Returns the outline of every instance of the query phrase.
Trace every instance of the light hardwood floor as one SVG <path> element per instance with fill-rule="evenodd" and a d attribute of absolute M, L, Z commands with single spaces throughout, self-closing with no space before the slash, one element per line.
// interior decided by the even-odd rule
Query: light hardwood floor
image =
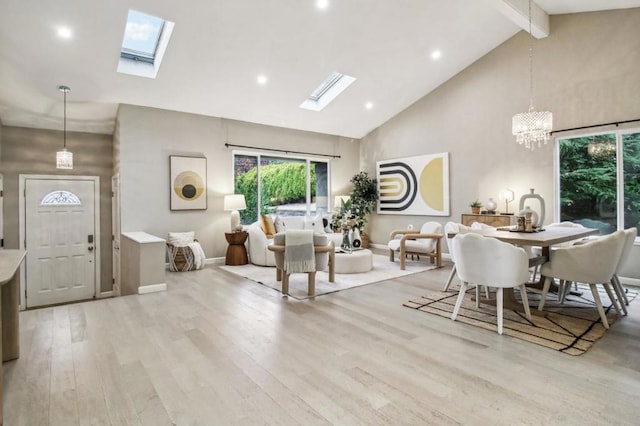
<path fill-rule="evenodd" d="M 427 291 L 440 289 L 451 268 L 448 264 L 443 268 L 302 301 L 287 298 L 272 289 L 245 280 L 212 266 L 197 272 L 167 273 L 168 291 L 21 312 L 21 359 L 4 364 L 5 425 L 215 425 L 258 424 L 289 425 L 338 424 L 347 425 L 512 424 L 636 424 L 640 423 L 640 301 L 631 302 L 629 316 L 617 321 L 608 333 L 583 356 L 574 357 L 429 314 L 402 307 L 402 303 Z"/>

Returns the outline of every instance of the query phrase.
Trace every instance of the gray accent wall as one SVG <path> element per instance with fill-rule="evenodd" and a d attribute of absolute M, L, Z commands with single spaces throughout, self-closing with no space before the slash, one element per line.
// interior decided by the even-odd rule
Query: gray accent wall
<path fill-rule="evenodd" d="M 351 186 L 349 180 L 359 169 L 360 141 L 334 136 L 211 117 L 129 105 L 120 105 L 114 138 L 115 165 L 120 174 L 122 232 L 142 231 L 163 238 L 170 232 L 194 231 L 208 258 L 224 257 L 227 247 L 224 233 L 230 230 L 230 212 L 223 211 L 223 196 L 234 192 L 232 152 L 234 148 L 226 148 L 225 143 L 264 148 L 299 151 L 342 156 L 329 162 L 332 183 L 331 194 L 349 193 Z M 170 211 L 169 159 L 171 155 L 202 157 L 207 158 L 207 209 L 192 211 Z"/>
<path fill-rule="evenodd" d="M 111 207 L 111 177 L 113 168 L 112 157 L 112 135 L 67 132 L 67 148 L 74 153 L 74 170 L 62 171 L 56 169 L 56 151 L 62 147 L 63 135 L 60 131 L 3 126 L 1 135 L 2 157 L 0 161 L 0 171 L 4 176 L 4 235 L 6 248 L 19 248 L 19 200 L 18 187 L 20 174 L 75 175 L 100 176 L 100 215 L 101 219 L 100 232 L 101 249 L 100 258 L 101 265 L 100 290 L 103 292 L 112 290 Z"/>
<path fill-rule="evenodd" d="M 450 177 L 451 213 L 450 217 L 374 215 L 367 229 L 374 243 L 386 244 L 390 230 L 413 224 L 415 228 L 426 221 L 460 221 L 460 214 L 470 211 L 468 204 L 477 198 L 485 203 L 491 196 L 498 204 L 499 210 L 504 210 L 504 202 L 497 196 L 502 189 L 511 188 L 516 192 L 516 200 L 509 205 L 510 211 L 517 209 L 519 197 L 533 188 L 544 197 L 547 206 L 546 223 L 555 221 L 554 142 L 530 153 L 517 143 L 511 133 L 511 118 L 516 113 L 525 112 L 529 105 L 528 33 L 520 32 L 438 88 L 362 139 L 361 152 L 362 169 L 375 176 L 377 161 L 425 154 L 450 152 Z M 537 110 L 551 110 L 554 115 L 554 130 L 640 118 L 640 8 L 599 12 L 551 16 L 551 36 L 534 42 L 534 103 Z M 640 251 L 636 246 L 633 253 L 635 267 L 630 268 L 625 275 L 640 278 Z M 640 127 L 639 122 L 626 127 Z M 446 61 L 447 51 L 441 60 Z"/>

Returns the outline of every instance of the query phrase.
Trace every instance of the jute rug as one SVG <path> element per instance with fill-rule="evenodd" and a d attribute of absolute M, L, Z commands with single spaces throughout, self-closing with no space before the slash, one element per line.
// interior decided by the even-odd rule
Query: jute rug
<path fill-rule="evenodd" d="M 407 261 L 406 270 L 400 270 L 399 261 L 390 262 L 388 256 L 373 254 L 373 269 L 367 273 L 347 274 L 336 274 L 335 283 L 328 282 L 328 272 L 321 271 L 316 273 L 316 285 L 315 296 L 325 295 L 331 293 L 391 279 L 433 269 L 436 267 L 427 260 L 413 261 Z M 276 281 L 276 267 L 266 267 L 249 264 L 238 266 L 220 266 L 220 268 L 281 292 L 281 282 Z M 299 300 L 308 299 L 307 274 L 291 274 L 289 282 L 289 296 Z"/>
<path fill-rule="evenodd" d="M 504 314 L 503 334 L 514 337 L 572 355 L 580 355 L 587 351 L 606 331 L 600 320 L 590 289 L 587 285 L 580 285 L 578 291 L 568 296 L 563 305 L 559 304 L 556 294 L 549 294 L 545 303 L 543 316 L 532 315 L 532 321 L 527 320 L 524 313 L 505 309 Z M 497 319 L 495 306 L 481 304 L 478 310 L 471 298 L 476 292 L 472 287 L 466 294 L 456 321 L 476 326 L 497 333 Z M 451 289 L 447 292 L 436 292 L 405 302 L 403 306 L 429 313 L 450 318 L 458 295 L 457 289 Z M 600 295 L 610 326 L 618 319 L 615 310 L 603 289 L 599 285 Z M 537 310 L 539 295 L 528 291 L 531 310 Z M 631 300 L 637 296 L 637 290 L 627 289 L 627 297 Z M 517 299 L 520 295 L 516 289 Z M 495 294 L 490 295 L 495 299 Z"/>

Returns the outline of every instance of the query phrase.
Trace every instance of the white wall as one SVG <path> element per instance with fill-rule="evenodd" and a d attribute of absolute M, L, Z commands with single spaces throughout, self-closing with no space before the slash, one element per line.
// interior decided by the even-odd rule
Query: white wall
<path fill-rule="evenodd" d="M 233 192 L 232 149 L 224 146 L 226 142 L 239 145 L 310 152 L 322 154 L 341 155 L 340 159 L 331 160 L 332 194 L 341 194 L 350 191 L 349 179 L 359 170 L 360 141 L 328 135 L 280 128 L 224 119 L 121 104 L 118 114 L 114 147 L 116 169 L 120 171 L 122 232 L 143 231 L 164 238 L 171 231 L 194 231 L 208 258 L 224 256 L 227 246 L 224 234 L 229 229 L 229 212 L 223 211 L 223 196 Z M 207 157 L 207 211 L 169 211 L 169 155 L 202 156 Z"/>
<path fill-rule="evenodd" d="M 389 121 L 362 139 L 361 156 L 363 169 L 375 175 L 376 161 L 416 155 L 444 152 L 450 152 L 450 177 L 451 217 L 374 215 L 369 226 L 369 233 L 374 243 L 387 243 L 389 230 L 430 220 L 445 223 L 450 220 L 459 221 L 461 213 L 470 211 L 468 204 L 477 198 L 485 203 L 492 196 L 498 203 L 499 209 L 504 210 L 504 203 L 498 200 L 499 191 L 508 187 L 516 191 L 516 201 L 510 205 L 511 212 L 516 208 L 519 197 L 533 188 L 547 201 L 546 222 L 554 221 L 554 148 L 553 143 L 531 153 L 515 143 L 511 132 L 511 116 L 528 109 L 529 96 L 528 54 L 529 35 L 521 32 Z M 640 8 L 601 12 L 551 16 L 551 36 L 534 42 L 534 88 L 536 109 L 553 111 L 555 130 L 608 122 L 640 118 Z M 632 275 L 640 277 L 640 265 Z M 640 251 L 636 251 L 633 256 L 640 257 Z"/>

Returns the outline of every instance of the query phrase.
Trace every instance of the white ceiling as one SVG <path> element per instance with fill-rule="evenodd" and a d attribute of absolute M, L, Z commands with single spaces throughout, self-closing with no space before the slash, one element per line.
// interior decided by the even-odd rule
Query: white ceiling
<path fill-rule="evenodd" d="M 112 134 L 118 105 L 122 103 L 160 108 L 356 138 L 361 138 L 518 32 L 523 22 L 509 16 L 503 9 L 526 11 L 527 0 L 329 0 L 329 8 L 318 11 L 313 0 L 190 0 L 186 2 L 149 0 L 83 0 L 2 0 L 0 19 L 0 119 L 4 125 L 61 129 L 62 95 L 56 87 L 64 83 L 73 89 L 68 95 L 68 129 Z M 156 80 L 116 73 L 126 16 L 129 7 L 176 22 L 173 34 Z M 357 81 L 320 113 L 301 109 L 299 105 L 332 70 L 355 76 Z M 537 0 L 537 4 L 550 15 L 640 6 L 640 0 Z M 64 41 L 55 34 L 61 24 L 72 28 L 73 37 Z M 259 73 L 268 76 L 268 83 L 261 87 L 255 82 Z M 435 62 L 429 55 L 434 50 L 442 50 L 442 58 Z M 364 109 L 366 101 L 374 104 L 371 110 Z"/>

